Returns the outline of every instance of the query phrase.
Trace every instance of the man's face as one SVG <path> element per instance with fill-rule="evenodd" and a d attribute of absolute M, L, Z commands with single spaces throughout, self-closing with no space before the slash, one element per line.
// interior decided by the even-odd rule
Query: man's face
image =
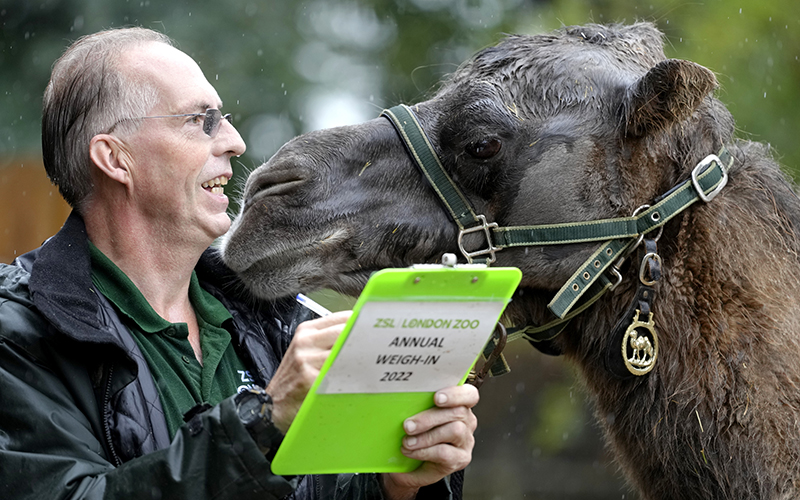
<path fill-rule="evenodd" d="M 133 184 L 128 194 L 132 205 L 158 228 L 169 241 L 181 241 L 206 245 L 228 230 L 231 222 L 227 214 L 228 200 L 221 187 L 232 177 L 231 157 L 244 154 L 245 145 L 240 135 L 230 123 L 223 119 L 214 138 L 203 131 L 204 117 L 184 117 L 152 118 L 142 120 L 136 132 L 122 136 L 131 159 Z M 199 67 L 188 55 L 168 45 L 152 42 L 128 52 L 123 56 L 120 67 L 139 78 L 152 82 L 159 91 L 160 99 L 157 105 L 146 114 L 150 116 L 204 113 L 210 108 L 220 108 L 222 103 L 213 86 L 207 81 Z"/>

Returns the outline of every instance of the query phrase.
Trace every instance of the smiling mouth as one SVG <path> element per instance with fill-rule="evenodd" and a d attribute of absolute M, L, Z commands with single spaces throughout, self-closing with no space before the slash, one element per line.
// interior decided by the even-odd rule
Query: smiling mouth
<path fill-rule="evenodd" d="M 221 176 L 202 183 L 202 188 L 209 190 L 213 194 L 221 195 L 224 194 L 224 187 L 228 182 L 228 178 L 225 176 Z"/>

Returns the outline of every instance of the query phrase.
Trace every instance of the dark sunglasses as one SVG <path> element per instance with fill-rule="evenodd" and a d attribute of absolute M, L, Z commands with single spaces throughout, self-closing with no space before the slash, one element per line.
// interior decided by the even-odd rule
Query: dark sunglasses
<path fill-rule="evenodd" d="M 170 115 L 142 116 L 144 117 L 127 118 L 120 120 L 114 124 L 108 132 L 109 134 L 121 121 L 131 120 L 157 118 L 184 117 L 203 117 L 203 131 L 210 137 L 215 137 L 218 132 L 223 118 L 232 124 L 232 116 L 230 113 L 223 115 L 219 109 L 213 108 L 208 108 L 205 113 L 194 113 Z"/>

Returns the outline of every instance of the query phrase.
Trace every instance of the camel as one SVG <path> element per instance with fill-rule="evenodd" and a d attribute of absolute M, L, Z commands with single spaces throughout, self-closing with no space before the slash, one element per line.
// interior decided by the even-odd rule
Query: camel
<path fill-rule="evenodd" d="M 520 267 L 524 276 L 502 320 L 509 328 L 523 333 L 536 347 L 576 365 L 610 449 L 628 481 L 647 499 L 784 499 L 800 497 L 800 238 L 800 200 L 766 144 L 736 138 L 733 116 L 713 94 L 718 82 L 711 71 L 692 62 L 665 58 L 662 33 L 651 24 L 569 26 L 541 36 L 511 35 L 474 55 L 441 83 L 430 99 L 408 106 L 399 105 L 362 124 L 311 132 L 293 139 L 247 178 L 241 208 L 221 247 L 224 261 L 258 297 L 271 298 L 326 287 L 356 296 L 372 271 L 438 261 L 449 251 L 465 261 Z M 433 174 L 419 165 L 421 156 L 433 162 Z M 678 208 L 669 205 L 679 196 L 686 201 Z"/>

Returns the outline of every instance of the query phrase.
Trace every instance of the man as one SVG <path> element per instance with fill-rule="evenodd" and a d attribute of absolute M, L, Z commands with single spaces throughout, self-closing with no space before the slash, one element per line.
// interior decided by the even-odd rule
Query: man
<path fill-rule="evenodd" d="M 217 498 L 450 498 L 447 476 L 469 463 L 476 420 L 470 409 L 479 399 L 472 386 L 447 388 L 435 394 L 436 407 L 406 420 L 403 454 L 425 461 L 419 470 L 406 474 L 282 477 L 271 474 L 269 462 L 348 316 L 348 312 L 308 321 L 291 300 L 257 304 L 208 246 L 230 227 L 223 187 L 232 175 L 230 159 L 246 151 L 242 138 L 219 110 L 223 103 L 196 63 L 157 32 L 136 28 L 102 32 L 77 40 L 56 63 L 43 102 L 43 154 L 47 173 L 74 210 L 60 232 L 39 248 L 0 270 L 0 498 L 134 498 L 138 499 Z"/>

